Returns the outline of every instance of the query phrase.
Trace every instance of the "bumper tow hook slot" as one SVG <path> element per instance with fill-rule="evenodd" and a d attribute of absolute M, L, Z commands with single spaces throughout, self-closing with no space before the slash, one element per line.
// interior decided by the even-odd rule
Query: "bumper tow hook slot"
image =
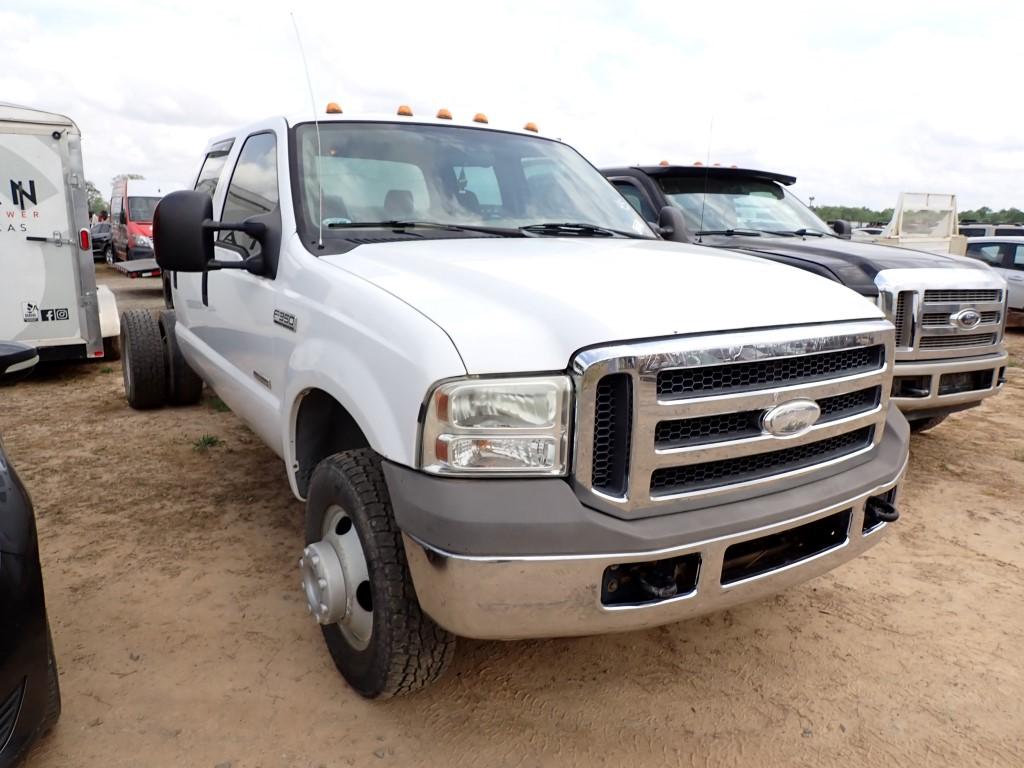
<path fill-rule="evenodd" d="M 868 499 L 866 503 L 867 512 L 879 521 L 889 523 L 897 521 L 900 515 L 895 506 L 884 498 L 875 496 Z"/>
<path fill-rule="evenodd" d="M 676 596 L 679 591 L 678 585 L 673 573 L 660 568 L 644 569 L 638 575 L 638 580 L 643 590 L 652 597 L 664 599 Z"/>

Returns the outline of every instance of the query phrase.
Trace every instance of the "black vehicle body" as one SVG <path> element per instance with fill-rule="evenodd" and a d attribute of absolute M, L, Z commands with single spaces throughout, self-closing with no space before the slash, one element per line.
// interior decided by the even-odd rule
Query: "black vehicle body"
<path fill-rule="evenodd" d="M 0 624 L 4 628 L 0 632 L 0 768 L 12 767 L 23 757 L 31 745 L 56 722 L 60 712 L 60 695 L 46 609 L 34 512 L 28 495 L 0 443 Z M 35 357 L 35 351 L 22 345 L 0 343 L 0 379 L 10 364 L 25 361 L 24 354 L 15 352 L 15 346 L 30 352 L 29 360 Z"/>
<path fill-rule="evenodd" d="M 92 244 L 92 248 L 94 259 L 98 259 L 104 257 L 106 249 L 111 245 L 112 239 L 112 227 L 109 221 L 104 222 L 98 222 L 90 227 L 90 237 Z"/>
<path fill-rule="evenodd" d="M 800 236 L 763 234 L 756 236 L 730 235 L 703 235 L 698 238 L 695 233 L 667 233 L 666 239 L 737 250 L 807 270 L 839 282 L 874 301 L 879 292 L 874 278 L 882 270 L 899 268 L 958 267 L 971 266 L 961 257 L 854 241 L 836 236 Z M 667 177 L 683 177 L 744 180 L 753 179 L 772 182 L 787 187 L 795 183 L 796 177 L 771 172 L 718 166 L 660 166 L 607 167 L 601 171 L 620 191 L 625 192 L 624 184 L 630 184 L 641 196 L 641 215 L 657 228 L 660 209 L 672 204 L 657 181 Z M 635 196 L 626 195 L 635 208 Z"/>
<path fill-rule="evenodd" d="M 835 222 L 835 232 L 785 189 L 797 180 L 784 174 L 733 167 L 660 165 L 605 168 L 602 173 L 665 239 L 739 251 L 803 269 L 843 284 L 880 307 L 897 328 L 895 373 L 892 399 L 916 429 L 926 429 L 939 423 L 947 414 L 976 406 L 1003 387 L 1008 357 L 1002 340 L 1007 315 L 1005 285 L 983 264 L 964 257 L 851 240 L 849 223 Z M 791 216 L 763 217 L 758 212 L 757 197 L 776 198 Z M 728 206 L 714 198 L 733 199 L 732 218 Z M 974 324 L 959 323 L 970 314 Z"/>

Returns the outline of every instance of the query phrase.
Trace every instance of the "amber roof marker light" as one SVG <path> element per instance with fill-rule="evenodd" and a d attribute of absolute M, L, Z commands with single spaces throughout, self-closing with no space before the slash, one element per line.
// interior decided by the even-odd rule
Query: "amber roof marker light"
<path fill-rule="evenodd" d="M 442 108 L 437 111 L 436 117 L 437 119 L 452 120 L 452 114 L 447 108 Z"/>
<path fill-rule="evenodd" d="M 338 103 L 334 102 L 329 102 L 326 107 L 326 114 L 342 114 L 342 108 Z"/>
<path fill-rule="evenodd" d="M 531 121 L 526 123 L 523 128 L 524 130 L 536 133 L 539 133 L 539 129 L 536 123 Z"/>
<path fill-rule="evenodd" d="M 668 167 L 672 164 L 667 160 L 662 160 L 658 163 L 660 167 Z"/>
<path fill-rule="evenodd" d="M 486 124 L 488 123 L 488 119 L 484 113 L 476 113 L 473 118 L 473 121 L 477 123 Z"/>
<path fill-rule="evenodd" d="M 397 115 L 402 116 L 413 116 L 413 112 L 411 108 L 407 105 L 400 105 L 397 110 Z"/>

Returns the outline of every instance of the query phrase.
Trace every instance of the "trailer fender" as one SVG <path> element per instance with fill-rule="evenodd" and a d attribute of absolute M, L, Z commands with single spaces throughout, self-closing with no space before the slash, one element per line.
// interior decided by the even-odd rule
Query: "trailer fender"
<path fill-rule="evenodd" d="M 105 339 L 120 336 L 120 316 L 117 307 L 116 299 L 113 293 L 108 287 L 100 285 L 97 289 L 97 296 L 100 319 L 101 336 Z"/>

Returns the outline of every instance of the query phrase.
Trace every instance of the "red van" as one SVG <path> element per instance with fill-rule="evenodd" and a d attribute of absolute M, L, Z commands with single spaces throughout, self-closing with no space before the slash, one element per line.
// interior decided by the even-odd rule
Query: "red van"
<path fill-rule="evenodd" d="M 111 236 L 112 248 L 107 251 L 107 262 L 153 258 L 152 231 L 152 219 L 157 204 L 164 194 L 183 188 L 181 184 L 175 184 L 135 179 L 119 179 L 114 185 L 110 204 Z"/>

